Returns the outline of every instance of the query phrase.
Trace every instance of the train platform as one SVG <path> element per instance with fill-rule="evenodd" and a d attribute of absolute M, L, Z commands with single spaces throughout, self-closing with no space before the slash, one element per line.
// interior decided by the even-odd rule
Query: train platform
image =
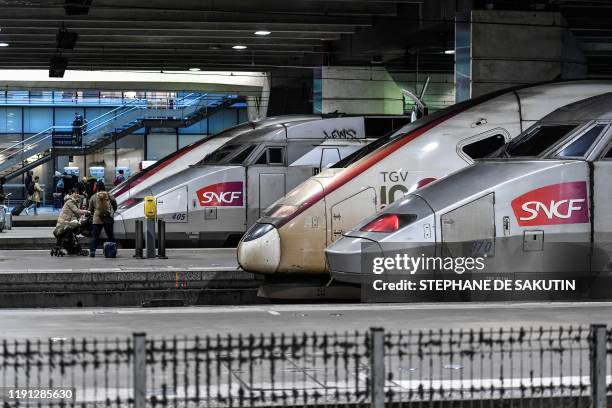
<path fill-rule="evenodd" d="M 94 258 L 79 256 L 51 257 L 49 250 L 0 251 L 0 304 L 4 307 L 70 307 L 93 306 L 149 306 L 254 303 L 260 302 L 256 296 L 259 280 L 256 276 L 238 269 L 235 249 L 171 249 L 167 250 L 167 259 L 138 259 L 133 257 L 134 250 L 120 250 L 117 259 L 105 259 L 100 253 Z"/>
<path fill-rule="evenodd" d="M 207 306 L 176 308 L 100 308 L 33 310 L 0 310 L 0 323 L 5 337 L 19 339 L 86 337 L 129 336 L 135 332 L 145 332 L 150 336 L 231 335 L 244 334 L 269 335 L 281 332 L 289 334 L 309 332 L 356 332 L 373 326 L 391 330 L 498 330 L 503 327 L 544 328 L 565 325 L 579 326 L 594 323 L 612 325 L 612 302 L 475 302 L 470 303 L 388 304 L 323 304 L 277 304 L 234 306 Z"/>
<path fill-rule="evenodd" d="M 0 250 L 9 250 L 22 249 L 27 250 L 46 249 L 50 249 L 55 245 L 56 241 L 53 235 L 54 226 L 43 227 L 29 226 L 19 226 L 13 225 L 12 229 L 3 231 L 0 235 Z M 88 242 L 85 238 L 82 243 Z"/>

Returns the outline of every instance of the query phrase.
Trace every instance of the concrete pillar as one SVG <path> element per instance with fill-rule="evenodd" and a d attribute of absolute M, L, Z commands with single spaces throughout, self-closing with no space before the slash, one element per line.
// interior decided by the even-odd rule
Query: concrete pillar
<path fill-rule="evenodd" d="M 269 72 L 265 77 L 263 81 L 262 90 L 260 96 L 247 96 L 247 113 L 249 121 L 256 121 L 265 118 L 267 115 L 270 97 L 270 83 Z"/>
<path fill-rule="evenodd" d="M 315 113 L 331 113 L 335 112 L 351 114 L 403 114 L 403 96 L 400 88 L 384 67 L 349 67 L 334 66 L 330 67 L 323 67 L 315 71 L 314 82 L 313 109 Z"/>
<path fill-rule="evenodd" d="M 474 10 L 463 15 L 458 15 L 456 20 L 455 69 L 457 102 L 493 91 L 513 86 L 557 79 L 581 78 L 586 76 L 586 60 L 560 13 L 486 10 Z"/>

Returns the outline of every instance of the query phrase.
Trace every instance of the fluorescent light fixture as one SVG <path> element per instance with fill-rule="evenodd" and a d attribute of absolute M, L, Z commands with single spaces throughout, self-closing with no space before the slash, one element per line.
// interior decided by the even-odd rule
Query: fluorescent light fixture
<path fill-rule="evenodd" d="M 4 42 L 0 42 L 0 47 L 8 47 L 9 45 L 9 44 Z"/>
<path fill-rule="evenodd" d="M 189 71 L 194 72 L 200 71 L 202 69 L 195 67 L 191 67 L 193 68 L 189 68 Z"/>
<path fill-rule="evenodd" d="M 243 45 L 234 45 L 232 48 L 236 50 L 242 50 L 247 49 L 247 46 Z"/>
<path fill-rule="evenodd" d="M 444 53 L 445 54 L 450 55 L 455 54 L 455 50 L 453 49 L 447 49 L 449 50 L 445 50 Z"/>
<path fill-rule="evenodd" d="M 259 31 L 255 31 L 254 34 L 260 36 L 266 36 L 271 34 L 271 32 L 266 30 L 257 30 Z"/>

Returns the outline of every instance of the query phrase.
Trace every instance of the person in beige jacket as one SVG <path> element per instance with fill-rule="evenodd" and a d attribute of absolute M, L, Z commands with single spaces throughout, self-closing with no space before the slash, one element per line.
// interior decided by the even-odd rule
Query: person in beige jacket
<path fill-rule="evenodd" d="M 63 231 L 64 227 L 73 221 L 78 220 L 81 216 L 89 213 L 89 211 L 80 209 L 79 206 L 81 199 L 81 197 L 77 188 L 73 188 L 70 193 L 70 194 L 65 197 L 64 205 L 62 209 L 58 218 L 54 232 L 55 237 L 59 237 Z"/>
<path fill-rule="evenodd" d="M 33 203 L 26 209 L 26 214 L 29 214 L 30 207 L 33 207 L 35 216 L 37 213 L 37 209 L 40 207 L 43 191 L 39 183 L 39 176 L 35 176 L 33 182 L 33 188 L 32 193 L 28 195 L 28 199 Z"/>

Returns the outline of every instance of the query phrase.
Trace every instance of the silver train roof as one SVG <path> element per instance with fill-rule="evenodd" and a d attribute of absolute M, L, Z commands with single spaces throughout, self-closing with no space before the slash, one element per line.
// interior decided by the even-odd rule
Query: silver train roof
<path fill-rule="evenodd" d="M 238 136 L 227 143 L 227 145 L 235 145 L 268 142 L 274 142 L 285 143 L 289 139 L 311 139 L 315 140 L 328 139 L 365 139 L 364 117 L 347 117 L 323 118 L 320 116 L 312 115 L 301 120 L 285 123 L 276 123 L 258 128 Z"/>
<path fill-rule="evenodd" d="M 612 120 L 612 93 L 607 93 L 572 103 L 563 107 L 557 109 L 543 118 L 539 123 L 556 123 L 579 122 L 585 122 L 593 120 Z"/>

